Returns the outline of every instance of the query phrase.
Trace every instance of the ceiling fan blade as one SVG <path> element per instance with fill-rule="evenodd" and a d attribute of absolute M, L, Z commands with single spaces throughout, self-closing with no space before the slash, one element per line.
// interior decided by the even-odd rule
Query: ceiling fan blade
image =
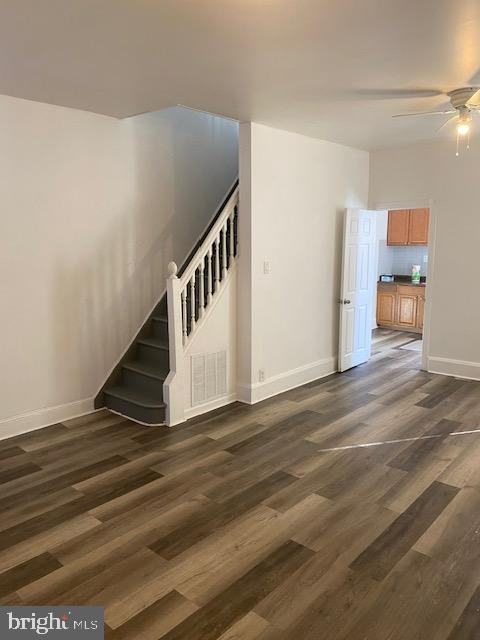
<path fill-rule="evenodd" d="M 412 89 L 361 89 L 356 91 L 357 95 L 367 98 L 383 100 L 394 99 L 401 99 L 416 98 L 440 96 L 445 94 L 442 90 L 434 89 L 414 88 Z"/>
<path fill-rule="evenodd" d="M 480 106 L 480 89 L 475 92 L 467 102 L 466 105 L 470 108 L 472 108 Z"/>
<path fill-rule="evenodd" d="M 450 118 L 439 127 L 435 133 L 435 136 L 439 134 L 442 130 L 450 125 L 455 121 L 458 119 L 458 115 L 457 115 Z"/>
<path fill-rule="evenodd" d="M 395 117 L 393 118 L 400 117 L 420 116 L 433 115 L 446 115 L 453 114 L 457 113 L 456 110 L 445 110 L 443 111 L 418 112 L 401 114 L 396 114 L 391 117 Z"/>
<path fill-rule="evenodd" d="M 471 77 L 468 82 L 468 86 L 475 86 L 480 85 L 480 69 L 478 69 Z"/>

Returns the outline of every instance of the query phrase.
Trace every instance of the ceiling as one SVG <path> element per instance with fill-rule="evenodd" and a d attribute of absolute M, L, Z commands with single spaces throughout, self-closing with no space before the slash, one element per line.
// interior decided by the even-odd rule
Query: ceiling
<path fill-rule="evenodd" d="M 451 89 L 480 82 L 480 0 L 217 0 L 0 0 L 0 93 L 50 103 L 88 110 L 121 118 L 180 104 L 245 121 L 250 120 L 366 149 L 432 139 L 445 116 L 391 119 L 393 113 L 434 109 L 448 105 L 444 96 L 409 98 L 384 92 L 395 89 Z"/>

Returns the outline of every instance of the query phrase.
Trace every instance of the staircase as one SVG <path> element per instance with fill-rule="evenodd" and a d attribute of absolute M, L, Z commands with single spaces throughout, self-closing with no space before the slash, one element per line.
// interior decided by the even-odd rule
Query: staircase
<path fill-rule="evenodd" d="M 142 424 L 149 425 L 166 424 L 167 399 L 164 395 L 164 384 L 170 372 L 171 346 L 176 341 L 169 338 L 169 332 L 178 332 L 177 343 L 185 345 L 199 323 L 203 320 L 206 310 L 219 290 L 226 277 L 236 255 L 237 245 L 237 219 L 238 179 L 213 217 L 204 233 L 178 271 L 178 300 L 174 303 L 170 293 L 171 305 L 177 304 L 181 320 L 175 324 L 171 310 L 167 309 L 167 293 L 165 293 L 96 397 L 95 408 L 105 407 Z M 174 267 L 173 277 L 177 278 L 175 262 Z"/>

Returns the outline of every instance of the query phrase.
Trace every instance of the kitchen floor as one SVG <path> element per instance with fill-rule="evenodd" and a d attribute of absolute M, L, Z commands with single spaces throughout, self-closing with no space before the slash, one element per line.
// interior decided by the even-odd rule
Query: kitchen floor
<path fill-rule="evenodd" d="M 375 333 L 374 355 L 369 363 L 303 386 L 253 406 L 235 404 L 172 429 L 144 427 L 103 411 L 0 442 L 0 604 L 97 605 L 104 607 L 107 640 L 233 640 L 319 640 L 466 640 L 478 637 L 480 598 L 480 383 L 434 375 L 419 370 L 419 353 L 401 349 L 413 336 L 382 330 Z"/>
<path fill-rule="evenodd" d="M 387 355 L 392 349 L 400 349 L 403 351 L 411 351 L 417 355 L 411 358 L 410 363 L 413 367 L 416 363 L 420 370 L 421 364 L 422 346 L 423 342 L 421 334 L 381 328 L 377 328 L 372 331 L 372 356 L 375 360 L 379 358 L 380 354 Z"/>

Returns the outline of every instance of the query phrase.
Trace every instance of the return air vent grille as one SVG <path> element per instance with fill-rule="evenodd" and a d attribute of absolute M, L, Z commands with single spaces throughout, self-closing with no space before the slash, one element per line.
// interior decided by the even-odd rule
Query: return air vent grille
<path fill-rule="evenodd" d="M 192 401 L 192 405 L 197 405 L 226 394 L 226 351 L 221 351 L 216 353 L 191 356 Z"/>

